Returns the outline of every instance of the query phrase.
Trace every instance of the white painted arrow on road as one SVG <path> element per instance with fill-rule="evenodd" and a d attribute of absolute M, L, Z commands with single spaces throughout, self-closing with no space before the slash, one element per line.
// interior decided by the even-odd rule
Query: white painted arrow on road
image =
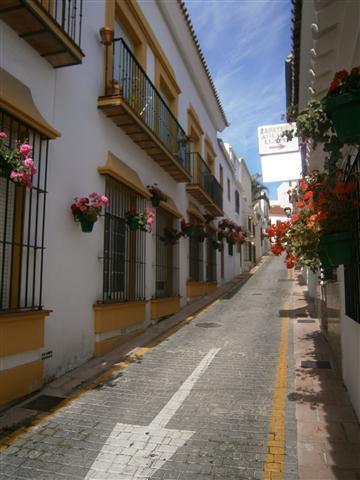
<path fill-rule="evenodd" d="M 117 479 L 123 479 L 150 478 L 160 468 L 188 441 L 195 432 L 165 428 L 190 393 L 195 384 L 204 373 L 220 349 L 213 349 L 209 351 L 193 372 L 185 381 L 169 401 L 148 426 L 141 426 L 118 423 L 113 430 L 93 464 L 85 480 L 106 478 Z M 104 478 L 104 472 L 108 474 Z"/>

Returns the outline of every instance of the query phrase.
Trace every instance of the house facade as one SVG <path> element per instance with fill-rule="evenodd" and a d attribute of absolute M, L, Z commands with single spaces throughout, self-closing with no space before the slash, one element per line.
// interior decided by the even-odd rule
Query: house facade
<path fill-rule="evenodd" d="M 103 355 L 144 330 L 148 325 L 176 312 L 188 302 L 209 292 L 242 271 L 241 259 L 215 248 L 218 220 L 225 215 L 242 224 L 242 199 L 235 205 L 235 190 L 242 196 L 241 185 L 234 183 L 234 167 L 228 166 L 225 183 L 230 178 L 230 202 L 220 167 L 224 160 L 216 137 L 228 123 L 185 7 L 182 1 L 114 0 L 92 2 L 71 0 L 65 10 L 60 2 L 5 0 L 0 6 L 0 129 L 4 134 L 6 147 L 15 149 L 18 141 L 30 144 L 36 172 L 33 176 L 31 189 L 13 182 L 4 162 L 0 164 L 0 405 L 7 404 L 40 388 L 42 384 L 76 367 L 95 355 Z M 84 233 L 69 209 L 75 197 L 87 197 L 93 191 L 109 197 L 109 205 L 95 223 L 92 232 Z M 130 228 L 129 213 L 145 212 L 149 207 L 156 210 L 151 233 Z M 188 222 L 198 234 L 172 242 L 164 240 L 165 231 L 181 232 L 181 220 Z M 163 194 L 160 204 L 154 208 L 148 186 L 156 187 Z M 236 268 L 228 266 L 228 257 L 236 258 Z"/>
<path fill-rule="evenodd" d="M 293 51 L 287 68 L 288 106 L 297 105 L 300 112 L 311 98 L 322 99 L 326 94 L 335 73 L 344 69 L 348 71 L 360 64 L 360 4 L 356 2 L 326 1 L 303 1 L 293 0 Z M 343 266 L 314 273 L 305 271 L 310 296 L 314 298 L 322 323 L 322 329 L 332 347 L 355 410 L 360 418 L 360 273 L 359 236 L 355 241 L 356 258 L 352 265 Z M 326 155 L 320 145 L 314 151 L 309 144 L 302 148 L 304 173 L 323 169 Z M 356 148 L 351 151 L 344 151 L 343 158 L 339 165 L 345 172 L 353 174 L 359 180 L 360 156 Z M 358 210 L 354 216 L 355 231 L 360 231 Z"/>

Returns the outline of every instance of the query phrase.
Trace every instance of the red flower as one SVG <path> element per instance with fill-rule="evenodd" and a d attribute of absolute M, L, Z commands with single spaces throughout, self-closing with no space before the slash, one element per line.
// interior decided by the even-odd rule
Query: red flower
<path fill-rule="evenodd" d="M 266 231 L 269 237 L 273 237 L 275 235 L 276 231 L 276 230 L 275 226 L 271 226 L 269 227 L 268 227 Z"/>
<path fill-rule="evenodd" d="M 351 73 L 352 74 L 356 74 L 360 75 L 360 66 L 352 68 Z"/>
<path fill-rule="evenodd" d="M 338 89 L 341 83 L 338 79 L 334 79 L 331 83 L 329 89 L 329 93 L 331 93 L 335 91 L 337 89 Z"/>
<path fill-rule="evenodd" d="M 292 222 L 298 222 L 300 219 L 300 215 L 296 214 L 293 214 L 291 218 Z"/>
<path fill-rule="evenodd" d="M 334 81 L 336 79 L 340 81 L 344 81 L 349 75 L 347 71 L 346 70 L 342 70 L 335 73 L 334 77 Z"/>
<path fill-rule="evenodd" d="M 307 191 L 309 187 L 306 181 L 302 179 L 299 182 L 300 186 L 300 190 L 303 192 L 306 192 Z"/>
<path fill-rule="evenodd" d="M 305 202 L 301 201 L 299 202 L 297 202 L 296 205 L 297 208 L 303 208 L 305 206 Z"/>
<path fill-rule="evenodd" d="M 303 195 L 303 199 L 306 200 L 314 199 L 313 198 L 313 193 L 312 191 L 308 191 Z"/>
<path fill-rule="evenodd" d="M 279 256 L 281 254 L 284 249 L 283 248 L 280 244 L 274 244 L 273 246 L 272 244 L 271 250 L 274 255 Z"/>

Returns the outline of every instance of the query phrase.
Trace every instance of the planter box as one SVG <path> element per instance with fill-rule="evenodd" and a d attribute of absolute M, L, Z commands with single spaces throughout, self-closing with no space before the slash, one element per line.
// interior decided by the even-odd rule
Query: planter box
<path fill-rule="evenodd" d="M 324 107 L 326 112 L 333 123 L 338 137 L 342 143 L 355 144 L 360 144 L 360 93 L 345 93 L 343 94 L 326 98 L 323 102 Z"/>
<path fill-rule="evenodd" d="M 323 235 L 320 240 L 319 253 L 319 257 L 323 268 L 331 268 L 336 267 L 339 265 L 346 265 L 351 264 L 354 260 L 355 252 L 353 236 L 348 232 L 344 233 L 339 233 Z"/>

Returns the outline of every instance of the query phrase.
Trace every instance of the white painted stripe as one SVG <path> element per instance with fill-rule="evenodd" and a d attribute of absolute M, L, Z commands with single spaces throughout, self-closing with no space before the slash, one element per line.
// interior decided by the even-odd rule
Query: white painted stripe
<path fill-rule="evenodd" d="M 42 353 L 43 349 L 39 349 L 30 351 L 17 354 L 5 357 L 0 357 L 0 371 L 4 371 L 10 369 L 29 363 L 40 360 Z"/>
<path fill-rule="evenodd" d="M 103 471 L 107 471 L 108 478 L 140 479 L 152 478 L 156 471 L 162 467 L 180 448 L 188 442 L 195 432 L 163 428 L 171 419 L 190 393 L 195 384 L 204 373 L 220 349 L 211 349 L 192 373 L 176 392 L 165 406 L 148 426 L 129 425 L 120 423 L 116 424 L 91 467 L 85 478 L 89 480 L 98 480 L 104 477 Z"/>
<path fill-rule="evenodd" d="M 204 373 L 220 349 L 220 348 L 210 350 L 200 363 L 198 366 L 182 385 L 165 406 L 154 419 L 151 423 L 149 427 L 165 427 L 188 396 L 195 384 Z"/>

